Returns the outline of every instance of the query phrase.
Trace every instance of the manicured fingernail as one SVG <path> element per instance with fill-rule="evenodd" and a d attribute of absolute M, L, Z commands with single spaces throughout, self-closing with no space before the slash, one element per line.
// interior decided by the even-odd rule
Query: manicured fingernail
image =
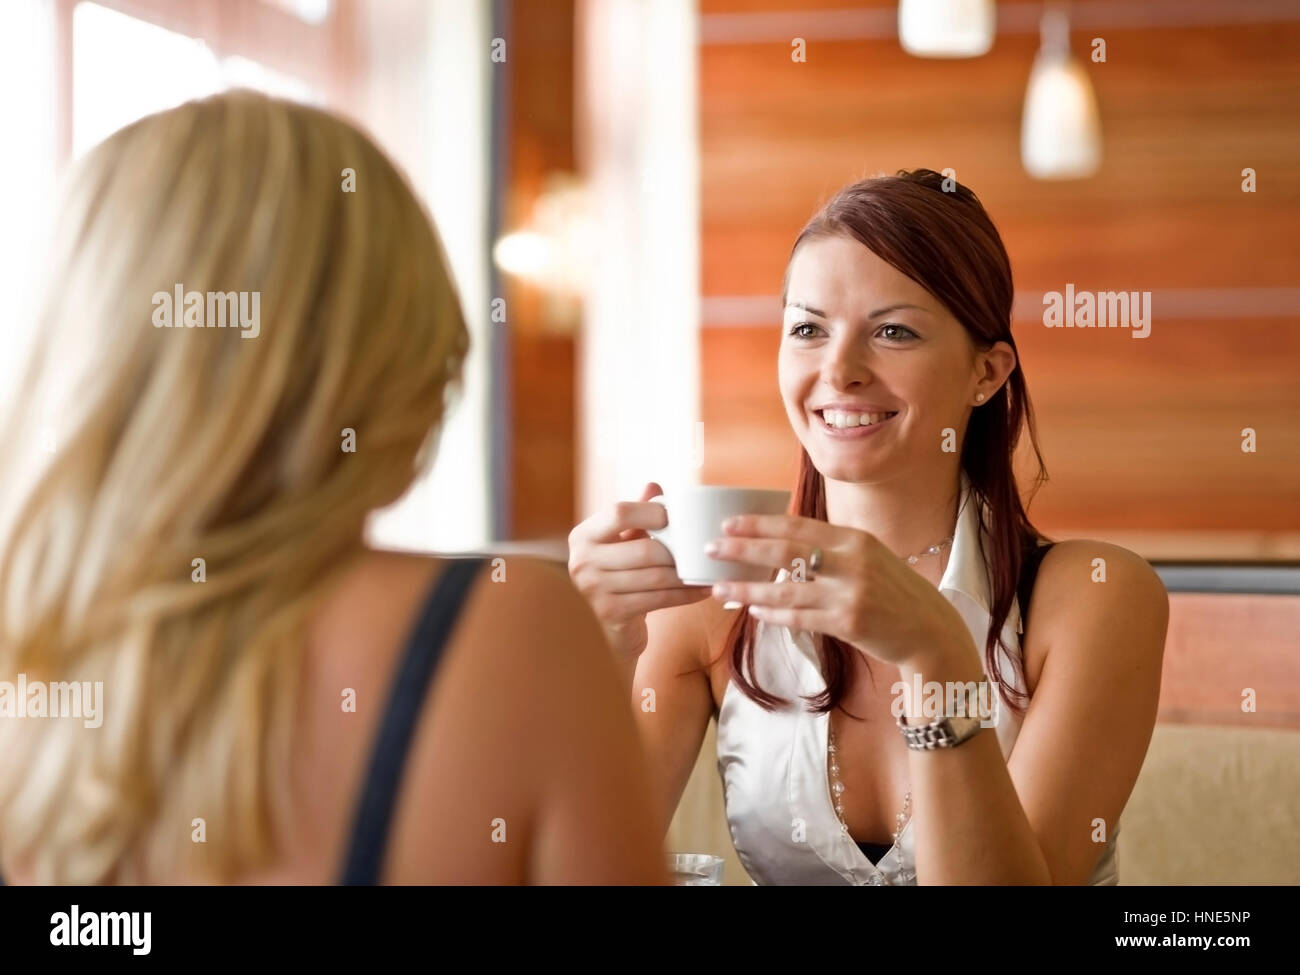
<path fill-rule="evenodd" d="M 715 583 L 712 589 L 712 596 L 720 598 L 727 598 L 731 593 L 730 587 L 722 583 Z"/>
<path fill-rule="evenodd" d="M 719 544 L 715 541 L 709 541 L 704 547 L 704 553 L 711 556 L 716 554 L 719 550 Z"/>
<path fill-rule="evenodd" d="M 724 520 L 721 527 L 725 531 L 731 531 L 736 527 L 737 519 L 733 516 Z"/>
<path fill-rule="evenodd" d="M 758 606 L 751 605 L 748 610 L 749 615 L 757 618 L 760 614 L 760 610 Z"/>

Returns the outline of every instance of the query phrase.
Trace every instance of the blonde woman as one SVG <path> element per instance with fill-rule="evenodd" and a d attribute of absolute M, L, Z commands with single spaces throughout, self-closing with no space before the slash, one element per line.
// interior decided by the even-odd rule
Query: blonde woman
<path fill-rule="evenodd" d="M 635 735 L 599 625 L 560 568 L 511 557 L 499 582 L 477 562 L 371 551 L 362 544 L 366 514 L 400 497 L 429 459 L 468 340 L 436 232 L 399 174 L 371 142 L 347 123 L 309 108 L 241 91 L 181 106 L 120 130 L 80 162 L 68 184 L 36 346 L 3 433 L 8 456 L 0 480 L 0 872 L 8 883 L 662 882 L 665 874 Z M 52 715 L 76 681 L 100 707 L 96 720 Z M 227 298 L 225 327 L 208 319 L 214 303 Z M 341 192 L 343 169 L 356 171 L 356 193 Z"/>

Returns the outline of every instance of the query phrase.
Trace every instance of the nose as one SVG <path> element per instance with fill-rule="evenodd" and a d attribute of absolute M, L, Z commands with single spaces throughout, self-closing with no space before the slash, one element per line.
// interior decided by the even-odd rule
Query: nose
<path fill-rule="evenodd" d="M 847 391 L 870 380 L 870 373 L 863 350 L 852 334 L 852 330 L 844 329 L 829 343 L 825 346 L 825 357 L 822 363 L 822 378 L 824 383 L 834 389 Z"/>

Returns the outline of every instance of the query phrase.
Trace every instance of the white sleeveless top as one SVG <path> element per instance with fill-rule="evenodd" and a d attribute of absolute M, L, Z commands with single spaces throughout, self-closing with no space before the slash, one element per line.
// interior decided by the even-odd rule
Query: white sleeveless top
<path fill-rule="evenodd" d="M 828 715 L 811 713 L 799 696 L 819 694 L 826 688 L 810 633 L 758 623 L 754 660 L 758 686 L 792 702 L 782 709 L 766 712 L 730 682 L 724 694 L 717 725 L 718 766 L 723 786 L 728 824 L 737 854 L 756 885 L 915 885 L 913 836 L 909 819 L 896 843 L 877 865 L 872 863 L 838 822 L 831 799 L 827 766 Z M 990 620 L 989 577 L 978 546 L 979 515 L 971 499 L 969 479 L 963 471 L 961 505 L 949 562 L 938 588 L 960 613 L 974 637 L 987 676 L 983 650 Z M 1002 700 L 994 729 L 1005 760 L 1010 757 L 1022 720 Z M 1118 823 L 1088 883 L 1096 886 L 1118 883 L 1116 848 Z M 1021 624 L 1018 604 L 1014 601 L 1003 628 L 1002 641 L 1019 658 Z M 999 647 L 999 668 L 1022 694 L 1027 690 L 1016 659 Z"/>

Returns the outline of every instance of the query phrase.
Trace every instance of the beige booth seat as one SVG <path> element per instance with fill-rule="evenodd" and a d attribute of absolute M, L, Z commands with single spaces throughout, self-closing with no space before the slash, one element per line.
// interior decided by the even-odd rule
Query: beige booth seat
<path fill-rule="evenodd" d="M 1118 854 L 1121 885 L 1198 884 L 1300 884 L 1300 731 L 1288 729 L 1158 724 L 1144 766 L 1123 815 Z"/>

